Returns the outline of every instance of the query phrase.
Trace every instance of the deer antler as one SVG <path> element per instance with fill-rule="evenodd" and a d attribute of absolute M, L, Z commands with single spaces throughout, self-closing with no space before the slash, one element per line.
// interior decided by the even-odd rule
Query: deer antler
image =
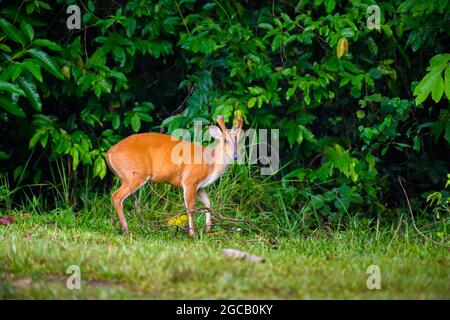
<path fill-rule="evenodd" d="M 222 115 L 218 115 L 217 117 L 217 121 L 219 125 L 219 126 L 224 134 L 228 133 L 227 132 L 227 129 L 224 122 L 224 117 Z"/>
<path fill-rule="evenodd" d="M 236 129 L 241 129 L 243 124 L 243 119 L 240 115 L 238 118 L 234 120 L 234 126 L 232 126 Z"/>

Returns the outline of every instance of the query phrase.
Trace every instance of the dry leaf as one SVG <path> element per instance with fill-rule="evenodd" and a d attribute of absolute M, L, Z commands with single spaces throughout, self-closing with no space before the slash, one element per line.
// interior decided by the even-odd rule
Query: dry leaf
<path fill-rule="evenodd" d="M 13 282 L 12 285 L 17 288 L 26 288 L 32 285 L 32 279 L 30 278 L 23 278 L 25 279 L 20 279 Z"/>
<path fill-rule="evenodd" d="M 13 217 L 1 217 L 0 220 L 0 225 L 7 225 L 12 223 L 16 221 L 15 220 Z"/>
<path fill-rule="evenodd" d="M 236 259 L 254 261 L 252 262 L 260 263 L 264 262 L 264 259 L 258 256 L 234 249 L 224 249 L 223 251 L 222 249 L 222 254 L 227 257 L 235 258 Z"/>
<path fill-rule="evenodd" d="M 345 37 L 341 37 L 343 38 L 340 38 L 337 44 L 336 53 L 339 60 L 347 51 L 348 53 L 348 43 L 346 38 Z"/>
<path fill-rule="evenodd" d="M 178 226 L 182 228 L 188 224 L 188 218 L 187 214 L 184 214 L 170 218 L 167 222 L 167 226 Z"/>

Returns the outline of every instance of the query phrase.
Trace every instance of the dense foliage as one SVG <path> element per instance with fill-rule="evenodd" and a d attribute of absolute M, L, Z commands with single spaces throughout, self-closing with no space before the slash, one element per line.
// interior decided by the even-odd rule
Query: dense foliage
<path fill-rule="evenodd" d="M 104 158 L 105 151 L 121 138 L 134 132 L 166 130 L 170 132 L 179 127 L 192 128 L 194 118 L 209 124 L 217 113 L 231 120 L 237 110 L 243 113 L 247 127 L 280 129 L 280 152 L 282 168 L 274 178 L 284 181 L 281 191 L 291 207 L 299 209 L 307 202 L 322 219 L 338 222 L 344 215 L 395 216 L 407 206 L 397 177 L 403 181 L 415 211 L 438 215 L 449 215 L 448 186 L 450 139 L 450 98 L 449 1 L 393 0 L 378 3 L 381 10 L 381 28 L 369 29 L 367 8 L 375 1 L 348 1 L 321 0 L 309 1 L 231 1 L 211 0 L 51 1 L 25 0 L 19 4 L 15 1 L 1 1 L 0 14 L 0 166 L 11 184 L 38 183 L 50 178 L 52 164 L 57 160 L 64 164 L 64 171 L 76 182 L 95 176 L 94 188 L 110 180 Z M 66 8 L 72 4 L 79 4 L 82 16 L 81 30 L 68 30 Z"/>

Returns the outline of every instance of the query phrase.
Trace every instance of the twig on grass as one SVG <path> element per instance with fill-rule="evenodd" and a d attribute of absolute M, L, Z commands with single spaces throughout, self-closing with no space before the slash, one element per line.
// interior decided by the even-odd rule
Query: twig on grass
<path fill-rule="evenodd" d="M 398 180 L 401 188 L 406 199 L 409 211 L 411 217 L 414 230 L 420 234 L 423 238 L 436 244 L 444 247 L 450 250 L 450 246 L 448 246 L 439 242 L 438 242 L 427 236 L 416 226 L 414 217 L 411 205 L 407 194 L 405 189 L 402 184 L 400 177 L 398 175 Z"/>

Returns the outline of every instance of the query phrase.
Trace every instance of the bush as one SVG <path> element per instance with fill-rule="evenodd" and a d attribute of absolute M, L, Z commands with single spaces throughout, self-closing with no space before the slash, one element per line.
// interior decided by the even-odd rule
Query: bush
<path fill-rule="evenodd" d="M 415 209 L 426 210 L 426 197 L 446 187 L 450 138 L 450 66 L 446 45 L 449 41 L 448 17 L 449 1 L 390 0 L 380 4 L 381 22 L 379 30 L 366 27 L 368 5 L 358 1 L 260 1 L 254 2 L 177 0 L 141 1 L 89 1 L 81 7 L 82 25 L 80 30 L 68 30 L 66 8 L 77 1 L 54 1 L 24 1 L 18 7 L 15 1 L 3 1 L 0 13 L 0 92 L 0 135 L 0 162 L 12 183 L 37 183 L 50 179 L 52 162 L 61 161 L 75 188 L 78 181 L 95 177 L 93 188 L 100 188 L 107 173 L 104 155 L 107 149 L 123 137 L 135 132 L 162 130 L 170 132 L 179 127 L 191 128 L 195 119 L 207 124 L 219 113 L 230 121 L 237 110 L 244 115 L 246 125 L 261 128 L 279 128 L 282 169 L 275 178 L 283 182 L 281 191 L 294 212 L 309 204 L 320 218 L 329 221 L 340 221 L 343 216 L 387 216 L 404 202 L 396 178 L 404 179 Z"/>

